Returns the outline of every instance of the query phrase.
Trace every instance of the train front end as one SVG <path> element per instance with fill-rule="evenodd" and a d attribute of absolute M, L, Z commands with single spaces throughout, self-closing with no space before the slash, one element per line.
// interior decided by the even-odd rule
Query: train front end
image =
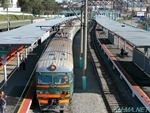
<path fill-rule="evenodd" d="M 60 111 L 67 110 L 69 106 L 68 106 L 73 93 L 73 88 L 74 80 L 73 71 L 64 67 L 57 66 L 53 64 L 52 64 L 48 67 L 43 67 L 37 68 L 36 75 L 36 94 L 39 105 L 41 110 L 44 111 Z"/>

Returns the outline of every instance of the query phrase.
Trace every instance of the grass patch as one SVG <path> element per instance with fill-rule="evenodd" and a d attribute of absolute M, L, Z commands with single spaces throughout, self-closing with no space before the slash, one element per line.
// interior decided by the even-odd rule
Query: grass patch
<path fill-rule="evenodd" d="M 27 20 L 28 18 L 30 21 L 33 17 L 33 19 L 38 19 L 40 17 L 34 17 L 27 15 L 9 15 L 9 20 L 12 21 L 23 20 Z M 7 15 L 0 15 L 0 21 L 7 21 Z"/>

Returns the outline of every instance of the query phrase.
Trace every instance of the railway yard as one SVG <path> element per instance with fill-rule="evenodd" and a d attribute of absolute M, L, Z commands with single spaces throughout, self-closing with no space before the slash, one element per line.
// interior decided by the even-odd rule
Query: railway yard
<path fill-rule="evenodd" d="M 91 31 L 90 29 L 88 39 L 87 62 L 87 67 L 86 71 L 87 81 L 87 90 L 82 89 L 82 68 L 79 67 L 80 45 L 80 29 L 76 34 L 73 41 L 73 50 L 74 72 L 74 90 L 72 98 L 69 104 L 69 109 L 62 112 L 67 113 L 118 113 L 116 112 L 123 113 L 148 113 L 148 107 L 146 108 L 140 101 L 139 96 L 137 99 L 138 94 L 134 93 L 131 89 L 130 83 L 135 87 L 141 88 L 143 93 L 144 92 L 148 97 L 145 99 L 149 99 L 149 91 L 150 80 L 148 75 L 141 69 L 136 65 L 132 62 L 133 54 L 133 48 L 131 44 L 127 43 L 126 42 L 126 46 L 128 51 L 128 55 L 123 57 L 120 56 L 120 49 L 125 46 L 123 40 L 120 41 L 120 48 L 117 47 L 119 46 L 112 43 L 108 38 L 107 32 L 98 24 L 94 22 L 96 21 L 91 21 L 90 25 Z M 35 96 L 35 91 L 36 87 L 34 81 L 34 74 L 38 60 L 51 40 L 51 38 L 55 36 L 55 31 L 47 40 L 37 46 L 35 43 L 33 51 L 28 50 L 28 57 L 26 61 L 26 70 L 17 67 L 17 55 L 13 55 L 14 58 L 7 63 L 8 76 L 7 87 L 4 83 L 3 68 L 1 68 L 0 73 L 0 82 L 1 90 L 3 90 L 7 96 L 6 100 L 7 104 L 6 113 L 40 113 L 42 112 L 39 107 L 38 102 Z M 45 111 L 42 113 L 57 113 L 60 111 Z M 25 50 L 23 49 L 19 52 L 25 55 Z M 126 82 L 125 77 L 130 82 L 128 83 Z"/>

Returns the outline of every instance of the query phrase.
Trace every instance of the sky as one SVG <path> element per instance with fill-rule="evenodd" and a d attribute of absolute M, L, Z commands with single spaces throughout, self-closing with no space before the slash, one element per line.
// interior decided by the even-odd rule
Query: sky
<path fill-rule="evenodd" d="M 56 2 L 61 3 L 64 1 L 62 0 L 55 0 Z"/>

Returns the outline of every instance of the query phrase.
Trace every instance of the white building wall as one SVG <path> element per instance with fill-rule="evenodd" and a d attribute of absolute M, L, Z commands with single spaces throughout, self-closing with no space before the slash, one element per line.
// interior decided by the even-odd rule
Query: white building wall
<path fill-rule="evenodd" d="M 10 4 L 11 4 L 9 8 L 8 7 L 8 11 L 13 11 L 11 12 L 15 11 L 13 12 L 17 11 L 20 12 L 21 10 L 21 8 L 19 7 L 17 7 L 18 0 L 10 0 Z M 0 7 L 0 11 L 7 11 L 7 9 L 5 9 L 2 7 Z"/>
<path fill-rule="evenodd" d="M 11 3 L 13 8 L 17 8 L 17 6 L 18 0 L 10 0 L 10 4 Z"/>

